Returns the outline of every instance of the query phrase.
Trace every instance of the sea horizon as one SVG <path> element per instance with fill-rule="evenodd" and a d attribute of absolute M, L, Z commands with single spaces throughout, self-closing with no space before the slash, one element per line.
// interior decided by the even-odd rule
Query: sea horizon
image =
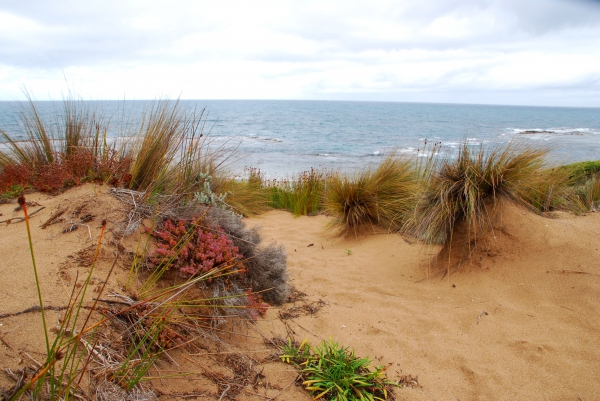
<path fill-rule="evenodd" d="M 551 148 L 550 162 L 561 163 L 600 159 L 600 108 L 588 107 L 507 105 L 376 101 L 330 100 L 243 100 L 179 99 L 181 107 L 187 111 L 204 110 L 204 132 L 212 137 L 215 146 L 235 146 L 238 150 L 229 167 L 233 174 L 244 176 L 244 168 L 259 168 L 267 178 L 290 176 L 312 168 L 331 170 L 356 171 L 368 166 L 375 166 L 384 156 L 394 153 L 414 157 L 421 157 L 424 144 L 440 143 L 440 153 L 453 156 L 463 141 L 470 146 L 494 146 L 518 140 Z M 83 100 L 96 106 L 111 121 L 108 137 L 132 136 L 136 134 L 135 128 L 144 107 L 162 99 L 151 100 Z M 18 123 L 19 108 L 28 101 L 0 101 L 0 128 L 16 139 L 27 139 Z M 43 119 L 53 123 L 61 112 L 62 100 L 36 101 Z M 178 99 L 166 99 L 175 103 Z"/>

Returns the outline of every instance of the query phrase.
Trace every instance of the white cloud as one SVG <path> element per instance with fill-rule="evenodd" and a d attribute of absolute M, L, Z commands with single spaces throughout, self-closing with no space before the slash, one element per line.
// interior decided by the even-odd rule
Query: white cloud
<path fill-rule="evenodd" d="M 563 101 L 573 105 L 600 106 L 600 83 L 597 78 L 600 64 L 600 5 L 596 2 L 580 0 L 467 0 L 377 1 L 243 1 L 225 0 L 218 2 L 184 0 L 172 1 L 117 0 L 93 1 L 58 0 L 33 2 L 0 2 L 0 99 L 19 98 L 19 86 L 24 83 L 40 97 L 58 97 L 65 88 L 65 77 L 93 98 L 153 98 L 166 93 L 191 98 L 306 98 L 406 100 L 425 101 L 488 102 L 505 97 L 492 94 L 528 91 L 527 102 L 538 104 Z M 548 90 L 562 91 L 564 96 L 548 96 Z"/>

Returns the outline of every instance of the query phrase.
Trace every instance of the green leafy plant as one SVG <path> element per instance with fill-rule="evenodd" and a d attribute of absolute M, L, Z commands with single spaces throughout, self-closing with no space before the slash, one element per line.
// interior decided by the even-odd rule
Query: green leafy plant
<path fill-rule="evenodd" d="M 287 343 L 283 345 L 281 358 L 283 362 L 294 364 L 300 370 L 303 381 L 303 386 L 315 396 L 313 400 L 322 399 L 341 401 L 368 400 L 387 400 L 391 389 L 395 386 L 400 387 L 398 383 L 388 380 L 385 372 L 387 368 L 382 366 L 372 367 L 370 359 L 356 357 L 355 352 L 346 347 L 341 346 L 331 340 L 327 342 L 323 341 L 320 345 L 314 348 L 309 346 L 306 340 L 298 345 L 289 338 Z"/>

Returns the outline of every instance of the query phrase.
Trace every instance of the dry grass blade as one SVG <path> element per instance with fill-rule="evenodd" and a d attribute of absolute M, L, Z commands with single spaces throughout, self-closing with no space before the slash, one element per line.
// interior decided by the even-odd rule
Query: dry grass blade
<path fill-rule="evenodd" d="M 186 121 L 177 101 L 173 102 L 162 100 L 154 104 L 150 110 L 144 112 L 137 143 L 133 152 L 136 156 L 131 165 L 130 171 L 131 175 L 130 189 L 143 190 L 157 186 L 173 160 L 184 138 Z"/>

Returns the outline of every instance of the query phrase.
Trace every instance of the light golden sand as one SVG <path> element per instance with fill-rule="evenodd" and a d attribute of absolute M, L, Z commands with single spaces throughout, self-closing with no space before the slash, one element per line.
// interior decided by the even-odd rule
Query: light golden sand
<path fill-rule="evenodd" d="M 329 218 L 322 216 L 293 218 L 288 212 L 274 211 L 249 221 L 250 225 L 260 225 L 265 242 L 277 241 L 286 247 L 292 286 L 307 295 L 304 299 L 269 310 L 257 327 L 246 328 L 244 340 L 230 337 L 253 355 L 273 353 L 263 346 L 263 337 L 284 337 L 291 332 L 299 341 L 308 338 L 313 344 L 329 339 L 354 348 L 359 356 L 369 356 L 379 364 L 394 364 L 387 370 L 391 380 L 407 374 L 417 376 L 421 387 L 395 390 L 399 400 L 600 400 L 600 213 L 579 217 L 564 215 L 549 220 L 505 204 L 484 249 L 474 253 L 472 261 L 444 278 L 430 261 L 439 248 L 429 248 L 392 234 L 370 234 L 357 239 L 334 238 L 322 230 Z M 91 186 L 82 186 L 55 197 L 38 193 L 27 196 L 46 208 L 32 218 L 35 251 L 46 305 L 65 305 L 77 271 L 85 274 L 86 268 L 78 264 L 77 251 L 95 245 L 101 219 L 108 218 L 110 228 L 125 218 L 125 209 L 116 199 Z M 24 223 L 0 224 L 0 314 L 17 312 L 38 304 Z M 32 362 L 21 351 L 43 361 L 40 313 L 29 313 L 0 320 L 0 366 L 16 369 Z M 292 383 L 297 374 L 291 366 L 277 362 L 257 364 L 265 376 L 260 387 L 238 395 L 239 400 L 265 399 L 277 395 L 277 400 L 309 400 L 310 396 Z M 216 400 L 221 393 L 213 383 L 199 375 L 210 364 L 209 357 L 188 356 L 178 360 L 181 369 L 199 371 L 197 377 L 154 383 L 163 392 L 207 391 Z M 95 214 L 95 220 L 71 233 L 60 233 L 65 224 L 52 225 L 43 231 L 39 226 L 61 207 L 71 207 L 70 212 L 83 205 L 82 213 Z M 292 307 L 321 302 L 319 311 L 282 322 L 277 313 L 293 312 Z M 109 284 L 108 291 L 121 292 L 127 275 L 125 261 Z M 112 248 L 107 243 L 102 252 L 95 289 L 112 258 Z M 0 220 L 18 216 L 13 203 L 0 205 Z M 14 383 L 1 373 L 0 386 L 9 387 Z M 49 321 L 55 325 L 60 312 L 48 311 Z M 171 370 L 172 364 L 160 362 L 159 371 Z M 138 235 L 132 235 L 127 245 L 133 247 Z"/>

